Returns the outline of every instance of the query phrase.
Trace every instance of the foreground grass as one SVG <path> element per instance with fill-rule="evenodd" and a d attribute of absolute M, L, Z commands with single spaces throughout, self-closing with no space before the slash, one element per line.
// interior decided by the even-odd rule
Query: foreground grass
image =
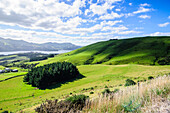
<path fill-rule="evenodd" d="M 113 93 L 106 96 L 107 95 L 100 95 L 97 99 L 93 99 L 89 101 L 86 102 L 86 107 L 84 110 L 84 112 L 90 113 L 88 112 L 99 113 L 125 113 L 129 112 L 138 113 L 142 112 L 143 113 L 158 113 L 168 112 L 169 108 L 168 105 L 169 107 L 170 91 L 170 76 L 162 76 L 164 77 L 159 77 L 153 80 L 145 82 L 135 86 L 124 88 L 118 92 L 117 93 Z"/>
<path fill-rule="evenodd" d="M 136 81 L 141 80 L 146 80 L 148 76 L 154 76 L 161 75 L 165 73 L 170 73 L 170 66 L 154 66 L 132 65 L 81 65 L 83 66 L 78 66 L 78 68 L 81 74 L 85 76 L 84 78 L 71 82 L 66 83 L 61 85 L 57 84 L 49 89 L 44 90 L 40 90 L 27 84 L 23 83 L 23 77 L 19 77 L 11 79 L 6 81 L 0 82 L 0 108 L 3 108 L 0 111 L 9 110 L 13 112 L 15 112 L 23 110 L 26 112 L 33 112 L 34 110 L 34 106 L 38 105 L 45 101 L 47 99 L 62 99 L 69 96 L 71 94 L 69 93 L 76 94 L 83 93 L 83 94 L 90 95 L 90 96 L 91 97 L 95 97 L 102 92 L 105 86 L 112 88 L 120 87 L 119 84 L 124 84 L 126 79 L 128 78 L 132 79 Z M 95 94 L 90 94 L 91 90 Z M 92 90 L 90 88 L 93 87 L 94 89 Z"/>

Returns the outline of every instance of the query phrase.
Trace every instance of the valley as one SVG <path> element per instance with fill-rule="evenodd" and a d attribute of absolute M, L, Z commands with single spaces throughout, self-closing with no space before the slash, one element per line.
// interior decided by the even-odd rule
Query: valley
<path fill-rule="evenodd" d="M 128 78 L 136 82 L 146 82 L 149 80 L 148 77 L 156 78 L 160 76 L 168 75 L 170 74 L 169 57 L 170 37 L 140 37 L 142 38 L 137 38 L 118 40 L 112 40 L 100 42 L 77 49 L 67 53 L 52 55 L 49 56 L 44 59 L 40 59 L 45 56 L 44 54 L 32 53 L 5 56 L 1 56 L 0 60 L 4 61 L 8 61 L 8 63 L 1 65 L 0 69 L 4 69 L 6 67 L 13 69 L 18 69 L 19 71 L 15 73 L 1 73 L 0 76 L 0 112 L 4 111 L 19 112 L 23 111 L 27 113 L 34 112 L 34 109 L 47 100 L 53 100 L 57 99 L 62 100 L 70 96 L 81 94 L 88 95 L 90 99 L 97 98 L 104 90 L 108 88 L 112 91 L 116 89 L 120 90 L 125 88 L 125 82 Z M 80 73 L 83 77 L 79 79 L 75 79 L 74 81 L 66 81 L 68 82 L 54 84 L 45 89 L 40 89 L 27 84 L 23 82 L 23 78 L 27 73 L 29 69 L 48 64 L 56 62 L 70 62 L 77 66 Z M 21 58 L 24 56 L 25 57 L 22 61 Z M 29 60 L 34 59 L 36 60 Z"/>

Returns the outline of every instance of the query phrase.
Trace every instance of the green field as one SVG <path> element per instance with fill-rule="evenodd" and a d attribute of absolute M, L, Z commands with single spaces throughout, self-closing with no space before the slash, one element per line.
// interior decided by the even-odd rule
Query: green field
<path fill-rule="evenodd" d="M 2 70 L 6 67 L 0 65 L 0 70 Z"/>
<path fill-rule="evenodd" d="M 170 59 L 170 53 L 169 55 L 170 47 L 170 36 L 164 37 L 144 37 L 127 39 L 117 40 L 112 40 L 95 43 L 67 53 L 57 55 L 52 58 L 48 58 L 47 60 L 31 62 L 27 61 L 21 61 L 24 63 L 29 64 L 36 63 L 40 63 L 36 66 L 43 66 L 41 65 L 57 62 L 67 61 L 77 65 L 80 72 L 84 77 L 83 78 L 72 81 L 62 84 L 56 84 L 52 86 L 45 90 L 41 90 L 37 88 L 27 84 L 23 83 L 23 76 L 19 75 L 25 75 L 27 70 L 22 69 L 18 68 L 19 72 L 17 73 L 10 73 L 0 74 L 0 80 L 3 80 L 7 78 L 14 77 L 14 78 L 0 82 L 0 112 L 5 110 L 9 110 L 13 112 L 21 111 L 22 110 L 29 113 L 34 111 L 34 108 L 42 103 L 47 99 L 63 99 L 71 95 L 82 93 L 91 97 L 89 98 L 94 98 L 103 91 L 105 87 L 109 87 L 109 89 L 113 90 L 116 88 L 123 88 L 125 83 L 125 79 L 133 79 L 135 82 L 140 81 L 146 81 L 149 76 L 155 77 L 159 75 L 170 74 L 170 65 L 169 67 Z M 95 94 L 89 94 L 92 90 Z M 0 66 L 0 70 L 4 68 L 3 66 Z M 22 62 L 15 62 L 19 64 Z M 13 65 L 12 63 L 8 65 Z"/>
<path fill-rule="evenodd" d="M 165 61 L 168 64 L 170 61 L 170 38 L 169 36 L 165 37 L 161 36 L 163 37 L 144 37 L 127 39 L 117 40 L 112 40 L 95 43 L 64 54 L 57 55 L 56 57 L 47 59 L 48 60 L 33 62 L 27 62 L 30 63 L 35 63 L 39 62 L 40 64 L 38 65 L 42 65 L 59 61 L 67 61 L 72 63 L 76 65 L 95 64 L 119 65 L 122 64 L 132 64 L 151 65 L 159 65 L 161 60 Z"/>
<path fill-rule="evenodd" d="M 18 71 L 19 72 L 14 72 L 4 73 L 0 73 L 0 81 L 1 81 L 11 78 L 24 75 L 27 73 L 27 69 L 22 69 L 17 67 L 13 67 L 9 69 L 17 69 Z M 2 71 L 5 67 L 0 65 L 0 69 L 2 69 Z"/>
<path fill-rule="evenodd" d="M 11 78 L 24 75 L 28 72 L 18 72 L 16 73 L 6 73 L 0 74 L 0 81 Z"/>
<path fill-rule="evenodd" d="M 130 64 L 126 65 L 103 65 L 99 64 L 97 65 L 84 65 L 78 66 L 78 68 L 80 72 L 84 77 L 84 78 L 76 80 L 75 81 L 66 83 L 61 85 L 57 84 L 49 89 L 44 90 L 40 90 L 23 83 L 23 76 L 14 78 L 1 82 L 0 83 L 0 108 L 3 108 L 0 112 L 5 110 L 9 110 L 13 112 L 15 112 L 23 110 L 27 112 L 33 112 L 34 110 L 33 111 L 34 106 L 41 104 L 43 100 L 50 99 L 56 99 L 54 98 L 61 99 L 66 97 L 71 93 L 75 94 L 82 93 L 89 95 L 91 96 L 89 97 L 93 97 L 102 91 L 103 91 L 105 86 L 107 86 L 112 89 L 119 87 L 120 84 L 124 84 L 126 79 L 129 78 L 134 80 L 134 81 L 147 79 L 148 76 L 155 76 L 162 75 L 165 73 L 170 73 L 170 66 L 147 66 Z M 90 95 L 89 93 L 92 86 L 94 89 L 94 94 Z M 83 88 L 87 89 L 88 90 L 83 90 Z"/>

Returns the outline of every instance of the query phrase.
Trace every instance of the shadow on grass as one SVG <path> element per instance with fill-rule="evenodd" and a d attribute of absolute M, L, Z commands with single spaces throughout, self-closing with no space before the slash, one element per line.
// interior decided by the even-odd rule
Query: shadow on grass
<path fill-rule="evenodd" d="M 80 74 L 75 78 L 70 80 L 59 82 L 61 83 L 57 83 L 47 87 L 48 88 L 40 89 L 41 90 L 50 89 L 54 89 L 60 87 L 61 87 L 62 84 L 69 84 L 67 83 L 72 82 L 86 77 L 81 74 Z"/>

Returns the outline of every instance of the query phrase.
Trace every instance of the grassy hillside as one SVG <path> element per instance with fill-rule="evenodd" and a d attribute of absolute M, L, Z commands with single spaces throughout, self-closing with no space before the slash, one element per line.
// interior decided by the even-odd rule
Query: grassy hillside
<path fill-rule="evenodd" d="M 165 37 L 166 36 L 162 37 L 144 37 L 127 39 L 117 40 L 112 40 L 100 42 L 86 46 L 68 53 L 63 54 L 59 55 L 54 58 L 51 58 L 47 60 L 42 61 L 39 65 L 42 65 L 54 62 L 61 61 L 68 61 L 73 63 L 77 65 L 90 64 L 111 64 L 109 65 L 116 64 L 137 64 L 152 65 L 165 64 L 169 64 L 170 60 L 170 36 Z"/>
<path fill-rule="evenodd" d="M 169 93 L 170 87 L 170 76 L 162 76 L 164 77 L 159 77 L 146 82 L 143 82 L 138 85 L 133 86 L 124 88 L 119 91 L 118 92 L 118 89 L 116 93 L 110 93 L 104 96 L 100 95 L 94 100 L 90 100 L 90 102 L 87 102 L 83 113 L 91 113 L 89 112 L 96 113 L 165 113 L 169 111 L 169 107 L 170 91 Z"/>
<path fill-rule="evenodd" d="M 82 93 L 86 95 L 90 95 L 90 97 L 94 97 L 101 93 L 104 89 L 105 85 L 106 86 L 113 90 L 115 88 L 120 88 L 124 86 L 119 86 L 120 84 L 124 84 L 126 79 L 129 78 L 134 80 L 135 81 L 142 80 L 146 80 L 148 76 L 153 76 L 162 75 L 165 73 L 170 73 L 170 66 L 153 66 L 131 65 L 103 65 L 97 64 L 99 65 L 86 65 L 78 66 L 78 68 L 81 74 L 86 77 L 75 81 L 60 85 L 58 84 L 48 89 L 44 90 L 40 90 L 27 84 L 23 83 L 23 76 L 14 78 L 1 82 L 0 83 L 0 108 L 3 108 L 0 112 L 6 110 L 10 110 L 14 112 L 22 110 L 26 111 L 29 113 L 34 110 L 34 106 L 41 104 L 44 100 L 49 99 L 61 99 L 66 97 L 70 95 L 70 93 L 75 94 L 77 94 Z M 94 91 L 94 94 L 90 94 L 91 91 Z M 91 89 L 92 86 L 95 89 Z"/>

